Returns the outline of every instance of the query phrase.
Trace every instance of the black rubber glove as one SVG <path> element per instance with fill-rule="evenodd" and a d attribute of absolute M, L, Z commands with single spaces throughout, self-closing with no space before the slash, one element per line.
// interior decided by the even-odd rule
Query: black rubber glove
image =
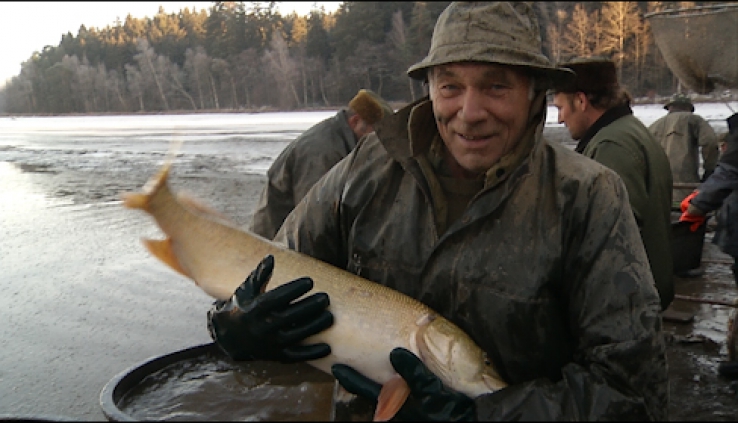
<path fill-rule="evenodd" d="M 411 391 L 410 396 L 394 418 L 410 421 L 476 421 L 476 412 L 473 399 L 461 393 L 445 387 L 440 379 L 436 376 L 424 365 L 420 359 L 411 352 L 403 348 L 396 348 L 390 352 L 390 360 L 394 368 L 406 381 Z M 334 364 L 331 369 L 334 376 L 345 389 L 353 394 L 368 398 L 376 404 L 382 386 L 364 376 L 349 366 L 338 364 Z"/>
<path fill-rule="evenodd" d="M 308 345 L 300 345 L 301 341 L 330 327 L 333 323 L 333 314 L 326 309 L 329 305 L 329 296 L 325 293 L 316 293 L 298 301 L 292 302 L 313 288 L 313 280 L 307 277 L 300 278 L 266 292 L 260 293 L 271 277 L 274 266 L 274 257 L 268 254 L 257 267 L 237 289 L 229 301 L 216 301 L 208 313 L 208 329 L 213 340 L 234 360 L 263 360 L 289 363 L 319 359 L 330 354 L 330 346 L 324 343 Z"/>

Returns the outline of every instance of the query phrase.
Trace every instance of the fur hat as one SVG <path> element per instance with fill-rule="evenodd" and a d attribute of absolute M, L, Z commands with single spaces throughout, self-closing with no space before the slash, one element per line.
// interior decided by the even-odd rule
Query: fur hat
<path fill-rule="evenodd" d="M 619 86 L 615 64 L 612 60 L 606 58 L 601 56 L 589 56 L 576 58 L 558 65 L 561 68 L 566 68 L 571 70 L 576 73 L 576 77 L 571 83 L 559 84 L 553 88 L 555 92 L 567 92 L 571 93 L 575 92 L 594 93 L 611 91 Z"/>
<path fill-rule="evenodd" d="M 393 114 L 395 112 L 388 103 L 371 90 L 361 89 L 353 99 L 349 103 L 349 107 L 355 112 L 368 124 L 373 125 L 380 121 L 385 116 Z"/>

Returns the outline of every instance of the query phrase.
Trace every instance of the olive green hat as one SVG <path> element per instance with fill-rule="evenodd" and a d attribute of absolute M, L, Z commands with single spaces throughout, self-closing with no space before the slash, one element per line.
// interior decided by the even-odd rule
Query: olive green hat
<path fill-rule="evenodd" d="M 542 80 L 543 85 L 549 86 L 554 82 L 573 77 L 573 73 L 569 70 L 556 68 L 542 52 L 542 45 L 538 21 L 530 2 L 452 2 L 442 13 L 437 20 L 433 33 L 429 53 L 423 60 L 410 67 L 406 73 L 412 78 L 421 81 L 427 79 L 427 70 L 434 66 L 458 62 L 483 62 L 526 67 Z"/>
<path fill-rule="evenodd" d="M 378 122 L 383 118 L 394 113 L 394 111 L 390 105 L 383 99 L 371 90 L 361 89 L 353 99 L 349 103 L 349 107 L 355 112 L 368 124 L 373 125 Z"/>
<path fill-rule="evenodd" d="M 576 78 L 565 83 L 555 84 L 554 91 L 561 92 L 580 92 L 589 93 L 608 92 L 616 89 L 619 85 L 615 63 L 610 59 L 600 56 L 583 56 L 558 64 L 558 68 L 564 68 L 572 70 L 576 74 Z"/>
<path fill-rule="evenodd" d="M 676 93 L 678 94 L 673 95 L 670 101 L 665 104 L 664 107 L 665 110 L 669 110 L 669 107 L 675 105 L 680 106 L 686 109 L 688 108 L 692 112 L 694 112 L 694 105 L 689 97 L 681 93 Z"/>

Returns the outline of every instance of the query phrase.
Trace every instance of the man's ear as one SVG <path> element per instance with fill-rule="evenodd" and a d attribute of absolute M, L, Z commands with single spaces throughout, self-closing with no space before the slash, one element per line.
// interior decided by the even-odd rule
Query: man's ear
<path fill-rule="evenodd" d="M 580 111 L 584 111 L 590 104 L 586 94 L 583 92 L 579 91 L 575 93 L 575 97 L 578 101 L 577 103 L 577 107 Z"/>
<path fill-rule="evenodd" d="M 352 130 L 355 132 L 357 127 L 361 121 L 361 117 L 357 114 L 353 114 L 352 116 L 348 118 L 348 123 Z"/>

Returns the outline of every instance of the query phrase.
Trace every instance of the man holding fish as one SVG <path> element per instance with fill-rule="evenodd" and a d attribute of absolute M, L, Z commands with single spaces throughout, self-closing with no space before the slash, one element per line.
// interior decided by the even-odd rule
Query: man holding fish
<path fill-rule="evenodd" d="M 546 89 L 574 75 L 568 69 L 556 69 L 542 53 L 538 22 L 529 2 L 452 3 L 438 18 L 427 58 L 409 68 L 408 76 L 428 83 L 429 95 L 386 118 L 318 182 L 284 222 L 274 241 L 415 298 L 462 329 L 483 349 L 507 386 L 470 396 L 443 384 L 455 376 L 431 371 L 422 357 L 400 347 L 391 352 L 389 360 L 409 391 L 401 395 L 387 383 L 383 386 L 347 365 L 334 363 L 331 371 L 345 390 L 381 403 L 403 403 L 397 416 L 405 420 L 667 420 L 668 382 L 659 298 L 622 179 L 614 171 L 542 137 L 546 110 Z M 212 337 L 232 358 L 287 361 L 316 360 L 331 354 L 331 345 L 302 341 L 335 325 L 327 293 L 314 293 L 302 298 L 313 286 L 310 278 L 301 278 L 264 293 L 261 289 L 281 264 L 268 256 L 228 301 L 219 301 L 207 315 Z M 365 336 L 372 337 L 370 321 Z"/>

